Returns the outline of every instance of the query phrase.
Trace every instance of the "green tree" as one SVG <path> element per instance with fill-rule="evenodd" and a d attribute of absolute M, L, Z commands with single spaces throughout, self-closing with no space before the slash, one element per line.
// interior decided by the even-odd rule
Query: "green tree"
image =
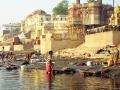
<path fill-rule="evenodd" d="M 57 6 L 53 8 L 53 14 L 56 15 L 67 15 L 68 13 L 68 1 L 67 0 L 63 0 L 59 3 L 58 4 Z"/>

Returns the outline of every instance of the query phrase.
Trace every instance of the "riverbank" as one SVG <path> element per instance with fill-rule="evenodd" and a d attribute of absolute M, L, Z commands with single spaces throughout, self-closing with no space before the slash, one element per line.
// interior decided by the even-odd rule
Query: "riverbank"
<path fill-rule="evenodd" d="M 56 52 L 55 51 L 55 56 L 58 57 L 63 57 L 67 59 L 67 58 L 72 59 L 81 59 L 79 58 L 86 59 L 108 59 L 109 58 L 109 54 L 108 53 L 102 54 L 96 54 L 96 51 L 102 48 L 103 48 L 105 47 L 101 47 L 93 48 L 87 47 L 83 44 L 75 48 L 70 48 L 62 50 L 60 50 Z"/>

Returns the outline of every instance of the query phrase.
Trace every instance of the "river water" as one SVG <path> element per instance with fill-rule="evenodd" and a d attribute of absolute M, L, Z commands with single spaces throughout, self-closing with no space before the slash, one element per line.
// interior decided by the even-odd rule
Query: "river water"
<path fill-rule="evenodd" d="M 4 70 L 0 70 L 0 90 L 120 90 L 120 79 L 118 77 L 115 79 L 111 79 L 95 77 L 84 77 L 78 73 L 77 73 L 73 75 L 66 75 L 64 74 L 60 75 L 52 76 L 52 79 L 49 79 L 46 74 L 45 71 L 46 70 L 35 70 L 21 71 L 20 69 L 18 70 L 8 71 Z"/>

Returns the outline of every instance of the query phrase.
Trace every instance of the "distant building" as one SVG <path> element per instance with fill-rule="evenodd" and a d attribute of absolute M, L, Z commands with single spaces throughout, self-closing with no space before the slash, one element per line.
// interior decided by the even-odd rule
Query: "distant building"
<path fill-rule="evenodd" d="M 10 35 L 10 31 L 8 30 L 2 30 L 1 28 L 0 35 L 0 41 L 3 41 L 11 37 Z"/>
<path fill-rule="evenodd" d="M 21 30 L 20 31 L 21 27 L 21 23 L 10 23 L 8 24 L 3 24 L 0 30 L 1 34 L 0 32 L 0 36 L 2 39 L 0 40 L 6 40 L 11 38 L 19 34 Z"/>
<path fill-rule="evenodd" d="M 120 6 L 117 5 L 114 10 L 114 12 L 110 18 L 109 19 L 109 25 L 115 25 L 116 27 L 116 25 L 119 26 L 120 26 Z"/>
<path fill-rule="evenodd" d="M 53 21 L 54 27 L 55 30 L 60 31 L 62 30 L 63 31 L 67 29 L 66 25 L 67 27 L 66 22 L 67 24 L 67 19 L 66 15 L 56 15 L 58 16 L 54 16 L 50 17 L 53 19 L 50 21 Z"/>
<path fill-rule="evenodd" d="M 31 37 L 30 38 L 34 40 L 38 39 L 39 38 L 41 37 L 39 36 L 49 33 L 53 33 L 57 31 L 65 31 L 65 30 L 67 31 L 66 25 L 67 23 L 66 19 L 66 15 L 64 15 L 52 16 L 46 13 L 45 11 L 41 10 L 37 10 L 35 11 L 31 14 L 26 17 L 22 24 L 22 28 L 21 30 L 26 33 L 30 32 L 31 33 Z"/>
<path fill-rule="evenodd" d="M 85 31 L 86 29 L 100 26 L 105 25 L 109 24 L 108 23 L 108 20 L 111 15 L 112 15 L 113 11 L 113 7 L 110 5 L 108 5 L 102 4 L 102 0 L 88 0 L 87 3 L 85 3 L 81 4 L 80 1 L 81 0 L 76 0 L 76 2 L 69 6 L 68 9 L 68 16 L 67 23 L 69 34 L 69 38 L 73 40 L 78 40 L 78 39 L 82 41 L 84 41 Z"/>
<path fill-rule="evenodd" d="M 31 34 L 30 38 L 32 39 L 36 39 L 38 33 L 39 34 L 40 34 L 42 30 L 39 30 L 39 28 L 43 26 L 43 21 L 49 21 L 50 19 L 50 15 L 46 14 L 46 12 L 42 10 L 37 10 L 35 11 L 31 14 L 27 16 L 22 24 L 22 31 L 26 33 L 30 32 Z"/>
<path fill-rule="evenodd" d="M 88 2 L 86 3 L 81 4 L 80 1 L 81 0 L 76 0 L 76 3 L 73 3 L 73 4 L 69 6 L 68 11 L 69 9 L 68 20 L 68 24 L 75 24 L 90 25 L 101 25 L 108 24 L 108 19 L 111 15 L 113 12 L 113 7 L 110 5 L 108 5 L 102 4 L 102 0 L 88 0 Z"/>

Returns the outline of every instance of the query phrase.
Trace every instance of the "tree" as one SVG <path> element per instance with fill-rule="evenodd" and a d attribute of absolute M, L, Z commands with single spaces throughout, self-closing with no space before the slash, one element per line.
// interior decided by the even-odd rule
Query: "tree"
<path fill-rule="evenodd" d="M 67 15 L 68 13 L 68 1 L 67 0 L 63 0 L 59 3 L 58 4 L 57 6 L 53 8 L 53 14 L 56 15 Z"/>

